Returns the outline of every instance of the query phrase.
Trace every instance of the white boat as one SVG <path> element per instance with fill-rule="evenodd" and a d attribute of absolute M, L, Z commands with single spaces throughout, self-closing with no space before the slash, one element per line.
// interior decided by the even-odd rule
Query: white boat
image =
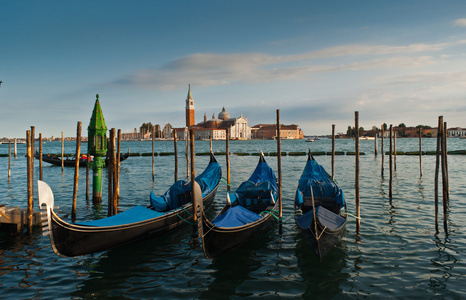
<path fill-rule="evenodd" d="M 361 140 L 375 140 L 375 137 L 369 136 L 364 136 L 359 138 Z"/>

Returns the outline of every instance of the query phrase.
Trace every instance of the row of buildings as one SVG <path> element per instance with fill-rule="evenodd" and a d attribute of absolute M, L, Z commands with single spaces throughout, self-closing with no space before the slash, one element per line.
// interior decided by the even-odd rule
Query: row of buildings
<path fill-rule="evenodd" d="M 230 139 L 240 140 L 257 139 L 274 139 L 277 135 L 276 124 L 260 124 L 253 126 L 248 126 L 248 119 L 241 114 L 239 117 L 230 117 L 224 106 L 217 116 L 213 114 L 210 120 L 205 112 L 202 122 L 195 124 L 195 112 L 194 101 L 189 85 L 186 101 L 185 114 L 186 112 L 186 126 L 181 128 L 173 128 L 168 122 L 162 130 L 160 126 L 156 125 L 154 131 L 155 137 L 167 139 L 172 139 L 176 130 L 178 139 L 184 140 L 190 129 L 194 131 L 194 138 L 198 140 L 206 140 L 211 138 L 214 140 L 226 140 L 227 128 L 230 133 Z M 293 124 L 291 125 L 281 125 L 280 135 L 282 139 L 304 139 L 304 134 L 298 125 Z M 136 128 L 133 133 L 128 133 L 122 134 L 122 139 L 148 139 L 152 138 L 152 132 L 149 130 L 142 130 L 138 133 Z"/>
<path fill-rule="evenodd" d="M 423 137 L 437 137 L 438 133 L 438 127 L 433 128 L 428 126 L 419 128 L 420 127 L 404 127 L 396 126 L 391 128 L 393 128 L 393 132 L 397 134 L 398 137 L 419 137 L 419 133 Z M 447 129 L 448 137 L 466 137 L 466 128 L 455 127 Z M 364 136 L 375 136 L 375 133 L 377 133 L 379 137 L 382 134 L 380 129 L 371 129 L 373 130 L 368 130 L 364 132 Z M 384 133 L 384 137 L 388 138 L 390 133 L 387 129 Z"/>

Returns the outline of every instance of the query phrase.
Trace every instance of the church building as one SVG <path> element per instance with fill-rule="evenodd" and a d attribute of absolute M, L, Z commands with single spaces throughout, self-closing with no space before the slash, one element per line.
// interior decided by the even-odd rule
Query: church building
<path fill-rule="evenodd" d="M 241 113 L 240 117 L 235 117 L 231 118 L 224 106 L 216 118 L 215 114 L 213 114 L 211 119 L 207 119 L 207 114 L 204 114 L 204 120 L 196 125 L 195 122 L 195 117 L 194 100 L 191 93 L 190 84 L 188 90 L 188 94 L 186 100 L 186 128 L 177 128 L 177 134 L 180 139 L 184 139 L 185 129 L 195 129 L 194 135 L 196 139 L 210 139 L 211 135 L 214 140 L 226 140 L 226 129 L 230 129 L 230 139 L 251 139 L 251 128 L 248 124 L 248 120 Z"/>

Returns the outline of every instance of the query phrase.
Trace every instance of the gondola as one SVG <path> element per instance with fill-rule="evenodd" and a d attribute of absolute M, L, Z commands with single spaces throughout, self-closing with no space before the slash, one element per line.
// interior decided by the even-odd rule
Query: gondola
<path fill-rule="evenodd" d="M 211 221 L 207 218 L 204 212 L 201 215 L 200 235 L 201 235 L 204 253 L 207 258 L 211 259 L 237 248 L 259 235 L 270 223 L 278 213 L 278 203 L 277 199 L 278 191 L 276 177 L 261 153 L 258 165 L 249 179 L 241 184 L 237 190 L 233 193 L 227 191 L 227 204 L 221 211 L 218 216 Z"/>
<path fill-rule="evenodd" d="M 54 165 L 61 166 L 62 164 L 62 160 L 60 156 L 59 155 L 51 154 L 45 154 L 47 155 L 42 155 L 42 159 L 43 161 Z M 68 159 L 68 158 L 63 160 L 63 165 L 67 167 L 75 167 L 76 162 L 75 158 L 72 158 Z M 87 155 L 81 155 L 79 162 L 79 166 L 81 167 L 85 167 L 87 163 Z M 120 154 L 120 162 L 126 160 L 130 155 L 129 149 L 128 152 L 124 154 Z M 36 150 L 35 157 L 36 159 L 40 159 L 40 155 Z M 109 165 L 108 164 L 108 158 L 106 158 L 105 161 L 105 166 Z"/>
<path fill-rule="evenodd" d="M 150 197 L 150 206 L 146 207 L 139 205 L 113 216 L 93 221 L 72 224 L 64 221 L 53 211 L 54 201 L 53 194 L 49 186 L 44 181 L 38 181 L 39 205 L 46 204 L 47 212 L 48 231 L 54 252 L 60 256 L 70 257 L 103 251 L 149 237 L 161 234 L 187 223 L 191 223 L 193 218 L 193 207 L 191 193 L 191 183 L 181 180 L 176 182 L 167 190 L 163 196 L 156 196 L 151 190 Z M 221 178 L 221 168 L 212 153 L 210 162 L 204 171 L 195 179 L 196 199 L 202 198 L 204 207 L 208 208 L 214 200 Z"/>
<path fill-rule="evenodd" d="M 346 208 L 343 192 L 323 167 L 318 164 L 309 151 L 307 163 L 301 176 L 299 182 L 295 197 L 295 221 L 298 227 L 301 231 L 304 239 L 311 247 L 318 256 L 322 260 L 333 247 L 340 241 L 345 229 L 347 221 L 344 211 Z"/>

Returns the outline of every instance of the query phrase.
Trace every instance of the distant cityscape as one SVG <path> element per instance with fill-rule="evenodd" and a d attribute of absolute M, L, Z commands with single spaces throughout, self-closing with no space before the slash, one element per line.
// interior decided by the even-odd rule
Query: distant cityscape
<path fill-rule="evenodd" d="M 410 138 L 422 136 L 423 137 L 437 137 L 438 133 L 438 128 L 425 125 L 418 125 L 414 127 L 407 127 L 403 122 L 397 126 L 392 126 L 393 133 L 397 135 L 397 137 L 405 137 Z M 383 129 L 383 134 L 386 139 L 390 134 L 388 125 L 384 123 L 380 129 L 375 126 L 373 126 L 370 130 L 366 130 L 362 127 L 359 128 L 359 136 L 373 137 L 377 134 L 378 138 L 382 136 L 382 129 Z M 448 137 L 466 137 L 466 128 L 455 127 L 447 129 Z M 339 138 L 350 138 L 355 136 L 355 131 L 354 127 L 348 126 L 346 133 L 339 134 Z"/>
<path fill-rule="evenodd" d="M 202 121 L 196 124 L 195 121 L 195 108 L 190 86 L 189 85 L 186 101 L 186 105 L 185 109 L 186 113 L 186 127 L 174 128 L 168 122 L 163 128 L 158 124 L 144 123 L 139 129 L 139 131 L 135 128 L 133 133 L 126 133 L 121 135 L 123 140 L 150 140 L 153 136 L 158 139 L 173 139 L 176 131 L 177 139 L 185 140 L 186 135 L 189 130 L 194 130 L 194 138 L 197 140 L 207 140 L 212 138 L 214 140 L 226 140 L 227 130 L 230 132 L 230 139 L 237 140 L 262 139 L 275 139 L 277 134 L 276 124 L 260 124 L 252 126 L 248 126 L 248 119 L 241 114 L 239 117 L 230 117 L 224 106 L 217 116 L 214 113 L 209 120 L 206 112 Z M 282 123 L 280 133 L 282 139 L 304 139 L 303 131 L 295 124 L 286 125 Z"/>
<path fill-rule="evenodd" d="M 259 124 L 252 126 L 248 126 L 248 119 L 241 114 L 239 117 L 230 117 L 224 106 L 217 116 L 213 114 L 210 120 L 205 112 L 202 122 L 195 123 L 195 108 L 190 86 L 189 84 L 185 107 L 186 127 L 174 128 L 170 123 L 166 123 L 163 128 L 160 124 L 144 123 L 138 128 L 134 128 L 134 132 L 121 134 L 121 139 L 128 141 L 142 141 L 155 139 L 158 140 L 173 140 L 176 132 L 177 140 L 184 140 L 190 129 L 194 131 L 194 138 L 197 140 L 226 140 L 227 130 L 230 132 L 230 139 L 235 140 L 266 139 L 276 139 L 277 135 L 276 124 Z M 423 137 L 437 137 L 438 132 L 438 128 L 426 125 L 406 126 L 403 122 L 397 126 L 392 126 L 393 133 L 398 137 L 403 137 L 410 138 L 422 136 Z M 280 135 L 282 139 L 304 139 L 305 137 L 303 132 L 297 124 L 281 124 Z M 368 138 L 381 137 L 383 132 L 384 138 L 388 138 L 390 134 L 388 125 L 385 122 L 380 128 L 373 126 L 370 130 L 366 130 L 362 127 L 359 128 L 359 136 Z M 453 137 L 466 138 L 466 128 L 454 127 L 447 129 L 448 137 Z M 353 138 L 355 135 L 355 127 L 348 126 L 346 133 L 337 133 L 335 138 Z M 0 140 L 0 144 L 4 143 L 14 142 L 20 144 L 25 142 L 25 138 L 9 139 L 4 137 Z M 62 137 L 50 136 L 52 137 L 42 137 L 43 141 L 61 141 Z M 64 137 L 63 140 L 68 141 L 74 141 L 77 137 Z M 87 136 L 82 136 L 81 140 L 87 143 Z M 322 135 L 318 137 L 331 137 L 331 135 Z M 317 136 L 309 134 L 308 139 Z M 35 140 L 40 140 L 37 136 Z"/>

